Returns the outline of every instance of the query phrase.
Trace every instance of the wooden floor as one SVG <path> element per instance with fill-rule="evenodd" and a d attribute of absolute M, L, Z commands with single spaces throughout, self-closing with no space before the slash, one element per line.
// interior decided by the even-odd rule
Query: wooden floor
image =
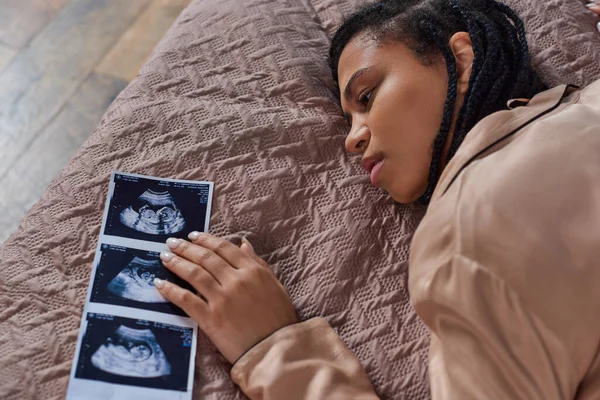
<path fill-rule="evenodd" d="M 47 186 L 94 129 L 108 105 L 135 75 L 156 44 L 190 0 L 0 0 L 0 244 L 14 231 L 29 208 L 36 202 Z"/>

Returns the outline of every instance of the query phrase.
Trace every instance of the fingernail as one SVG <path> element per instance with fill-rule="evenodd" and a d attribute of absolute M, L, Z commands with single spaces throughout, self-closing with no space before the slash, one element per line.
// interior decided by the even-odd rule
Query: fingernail
<path fill-rule="evenodd" d="M 600 21 L 597 25 L 597 29 L 600 33 Z"/>
<path fill-rule="evenodd" d="M 162 280 L 158 278 L 155 278 L 153 281 L 154 284 L 156 288 L 161 289 L 165 286 L 165 281 Z"/>
<path fill-rule="evenodd" d="M 242 237 L 242 241 L 243 243 L 241 244 L 244 244 L 250 248 L 248 249 L 254 250 L 253 247 L 249 241 L 244 237 Z"/>
<path fill-rule="evenodd" d="M 166 261 L 164 262 L 169 262 L 174 256 L 175 255 L 169 252 L 161 252 L 160 255 L 161 260 Z"/>
<path fill-rule="evenodd" d="M 586 4 L 586 7 L 591 8 L 600 7 L 599 3 L 593 2 L 591 3 Z"/>
<path fill-rule="evenodd" d="M 198 239 L 200 235 L 200 232 L 194 231 L 190 233 L 189 232 L 188 238 L 193 241 Z"/>
<path fill-rule="evenodd" d="M 167 239 L 166 243 L 169 248 L 174 249 L 178 247 L 181 242 L 181 239 L 174 238 L 170 238 L 168 239 Z"/>

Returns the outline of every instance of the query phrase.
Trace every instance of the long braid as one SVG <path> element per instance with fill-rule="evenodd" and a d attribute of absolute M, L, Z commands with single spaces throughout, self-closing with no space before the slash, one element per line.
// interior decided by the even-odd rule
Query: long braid
<path fill-rule="evenodd" d="M 486 116 L 505 107 L 506 100 L 515 97 L 525 97 L 524 93 L 530 93 L 534 94 L 529 86 L 533 83 L 534 88 L 543 89 L 536 74 L 530 66 L 530 59 L 523 24 L 514 11 L 502 3 L 490 2 L 490 5 L 500 11 L 500 13 L 491 13 L 488 18 L 479 11 L 467 8 L 455 0 L 453 6 L 458 9 L 463 19 L 468 21 L 469 34 L 472 38 L 479 37 L 478 33 L 483 30 L 488 41 L 486 47 L 480 47 L 480 43 L 473 42 L 474 51 L 476 55 L 468 91 L 465 97 L 465 105 L 461 109 L 457 122 L 448 158 L 451 159 L 470 130 L 477 122 Z M 476 65 L 476 60 L 482 58 L 486 59 L 482 66 Z M 508 43 L 503 43 L 502 38 L 508 38 Z M 511 62 L 511 68 L 507 68 L 507 62 Z M 474 30 L 475 24 L 479 25 L 478 30 Z M 513 87 L 509 84 L 516 81 Z"/>
<path fill-rule="evenodd" d="M 438 174 L 442 155 L 451 127 L 457 95 L 457 82 L 458 78 L 457 74 L 456 61 L 453 53 L 443 35 L 436 26 L 426 21 L 422 21 L 423 28 L 430 31 L 440 47 L 446 61 L 448 73 L 448 89 L 441 126 L 433 144 L 432 163 L 431 161 L 427 189 L 421 198 L 421 202 L 429 203 L 437 182 L 436 178 Z"/>
<path fill-rule="evenodd" d="M 485 36 L 481 34 L 482 30 L 477 21 L 469 18 L 465 15 L 464 11 L 460 6 L 456 0 L 451 1 L 453 12 L 460 14 L 462 20 L 466 21 L 467 25 L 467 30 L 470 36 L 474 54 L 474 58 L 472 66 L 472 71 L 480 71 L 485 60 L 481 55 L 486 47 L 485 40 Z M 464 126 L 469 126 L 475 118 L 475 115 L 466 112 L 466 110 L 471 108 L 472 104 L 475 99 L 472 94 L 477 88 L 477 75 L 472 73 L 469 82 L 465 98 L 465 105 L 460 109 L 455 126 L 455 130 L 448 156 L 448 160 L 450 160 L 462 142 L 464 138 L 457 134 L 457 130 Z"/>
<path fill-rule="evenodd" d="M 501 61 L 503 57 L 503 46 L 499 40 L 495 26 L 489 23 L 481 23 L 480 29 L 484 32 L 487 40 L 483 48 L 473 48 L 478 58 L 483 59 L 481 67 L 472 70 L 470 81 L 470 92 L 465 97 L 465 103 L 460 112 L 466 117 L 461 121 L 457 121 L 452 144 L 448 155 L 448 159 L 452 158 L 468 132 L 480 119 L 499 109 L 498 100 L 504 98 L 502 93 L 506 88 L 511 69 L 506 68 Z M 479 14 L 468 11 L 463 12 L 472 21 Z"/>
<path fill-rule="evenodd" d="M 517 14 L 506 5 L 494 0 L 385 0 L 364 7 L 348 19 L 335 34 L 330 49 L 330 66 L 336 84 L 338 80 L 337 70 L 340 56 L 347 43 L 361 32 L 368 31 L 377 39 L 394 39 L 404 42 L 426 66 L 434 56 L 442 54 L 446 63 L 448 76 L 448 91 L 441 125 L 432 145 L 432 155 L 427 189 L 419 200 L 423 204 L 428 204 L 437 184 L 444 148 L 450 132 L 457 96 L 457 69 L 454 55 L 448 43 L 454 32 L 467 31 L 471 39 L 474 55 L 468 87 L 455 124 L 452 140 L 446 161 L 450 161 L 473 126 L 488 115 L 504 108 L 508 99 L 520 97 L 531 97 L 546 88 L 531 66 L 524 26 Z"/>

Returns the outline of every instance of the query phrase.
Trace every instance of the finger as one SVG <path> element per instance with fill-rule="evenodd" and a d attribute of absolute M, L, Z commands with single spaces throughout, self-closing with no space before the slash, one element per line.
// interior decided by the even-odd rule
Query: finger
<path fill-rule="evenodd" d="M 168 252 L 161 252 L 160 257 L 164 266 L 184 280 L 191 284 L 197 291 L 209 301 L 218 294 L 220 283 L 217 278 L 216 278 L 201 266 Z"/>
<path fill-rule="evenodd" d="M 244 237 L 242 237 L 242 245 L 239 247 L 246 249 L 250 251 L 249 255 L 250 254 L 255 254 L 255 252 L 254 248 L 250 242 Z"/>
<path fill-rule="evenodd" d="M 242 251 L 239 247 L 226 240 L 206 233 L 192 232 L 188 236 L 193 243 L 210 250 L 219 256 L 235 269 L 243 268 L 248 266 L 248 261 L 253 260 L 247 253 Z"/>
<path fill-rule="evenodd" d="M 162 296 L 180 308 L 200 325 L 202 325 L 200 321 L 205 321 L 209 311 L 208 304 L 198 296 L 188 290 L 184 289 L 173 283 L 156 278 L 154 280 L 154 284 Z"/>
<path fill-rule="evenodd" d="M 167 245 L 173 253 L 194 263 L 201 266 L 217 279 L 221 284 L 231 278 L 230 274 L 235 267 L 232 266 L 211 250 L 195 244 L 186 241 L 181 239 L 169 238 L 167 241 Z"/>
<path fill-rule="evenodd" d="M 242 238 L 242 243 L 240 247 L 243 251 L 251 257 L 260 265 L 266 267 L 270 269 L 267 263 L 261 257 L 257 255 L 252 245 L 246 238 Z"/>
<path fill-rule="evenodd" d="M 597 14 L 600 14 L 600 3 L 597 3 L 594 2 L 587 4 L 588 9 L 593 12 Z"/>

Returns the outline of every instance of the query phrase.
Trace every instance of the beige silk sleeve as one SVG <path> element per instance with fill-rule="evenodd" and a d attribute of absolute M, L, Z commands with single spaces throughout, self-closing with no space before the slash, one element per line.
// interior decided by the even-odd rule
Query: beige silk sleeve
<path fill-rule="evenodd" d="M 573 363 L 566 347 L 538 316 L 529 310 L 519 294 L 502 279 L 475 262 L 461 255 L 455 255 L 450 261 L 420 277 L 410 285 L 411 298 L 417 312 L 432 331 L 429 361 L 429 372 L 433 400 L 475 399 L 498 400 L 539 400 L 574 399 L 578 384 Z M 371 384 L 359 362 L 324 319 L 317 318 L 283 328 L 247 352 L 234 366 L 231 372 L 232 378 L 252 400 L 300 399 L 304 400 L 335 399 L 377 399 Z"/>
<path fill-rule="evenodd" d="M 323 318 L 315 318 L 282 328 L 251 349 L 236 362 L 231 371 L 231 378 L 251 400 L 273 400 L 280 399 L 291 400 L 350 399 L 373 400 L 378 398 L 369 379 L 359 361 L 345 345 L 337 334 Z"/>
<path fill-rule="evenodd" d="M 535 400 L 574 399 L 578 383 L 574 374 L 575 369 L 567 349 L 541 319 L 530 311 L 520 296 L 501 278 L 494 275 L 479 264 L 458 254 L 444 265 L 434 269 L 411 284 L 411 299 L 418 313 L 432 331 L 429 372 L 433 400 L 460 399 L 487 399 Z"/>

